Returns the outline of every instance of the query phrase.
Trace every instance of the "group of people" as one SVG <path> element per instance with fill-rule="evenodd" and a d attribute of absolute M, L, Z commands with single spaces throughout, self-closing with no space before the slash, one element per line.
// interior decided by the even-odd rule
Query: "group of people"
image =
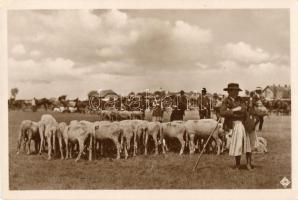
<path fill-rule="evenodd" d="M 173 108 L 170 118 L 170 121 L 180 120 L 184 120 L 183 119 L 185 115 L 185 110 L 187 110 L 187 102 L 188 104 L 187 98 L 184 91 L 182 89 L 179 96 L 178 97 L 177 105 L 174 105 Z M 200 112 L 199 110 L 200 119 L 207 119 L 211 118 L 211 110 L 210 99 L 207 95 L 207 91 L 206 88 L 203 88 L 201 98 L 198 99 L 198 101 Z M 152 121 L 162 121 L 163 112 L 164 110 L 161 105 L 161 102 L 157 102 L 153 110 L 153 115 L 152 113 L 153 118 Z"/>

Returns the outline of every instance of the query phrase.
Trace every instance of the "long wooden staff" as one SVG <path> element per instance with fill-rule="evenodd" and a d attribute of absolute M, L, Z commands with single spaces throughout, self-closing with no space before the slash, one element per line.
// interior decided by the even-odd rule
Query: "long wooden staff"
<path fill-rule="evenodd" d="M 212 131 L 209 136 L 205 144 L 204 145 L 202 150 L 199 155 L 195 165 L 193 168 L 193 171 L 195 171 L 197 167 L 203 153 L 206 147 L 214 132 L 217 128 L 219 124 L 220 118 L 219 119 L 217 122 L 216 126 Z"/>

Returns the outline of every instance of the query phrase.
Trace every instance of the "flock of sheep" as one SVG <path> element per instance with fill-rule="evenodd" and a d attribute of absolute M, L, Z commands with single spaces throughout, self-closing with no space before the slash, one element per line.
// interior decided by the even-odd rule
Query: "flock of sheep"
<path fill-rule="evenodd" d="M 59 148 L 61 159 L 67 158 L 72 158 L 75 147 L 78 147 L 78 154 L 75 161 L 79 160 L 82 154 L 87 154 L 90 160 L 94 159 L 98 153 L 106 150 L 103 145 L 102 141 L 108 139 L 112 141 L 117 151 L 116 159 L 120 159 L 120 155 L 124 154 L 125 159 L 129 157 L 130 151 L 133 157 L 140 153 L 140 147 L 144 148 L 142 152 L 146 155 L 148 154 L 148 141 L 151 136 L 154 142 L 154 148 L 155 154 L 159 154 L 159 145 L 163 154 L 168 150 L 167 144 L 171 138 L 177 138 L 181 144 L 180 155 L 184 153 L 186 146 L 192 155 L 199 146 L 201 141 L 212 133 L 212 137 L 217 149 L 217 155 L 223 151 L 225 136 L 222 125 L 213 119 L 207 119 L 167 122 L 161 123 L 135 119 L 134 120 L 110 121 L 102 121 L 90 122 L 85 120 L 81 121 L 74 120 L 67 124 L 63 122 L 58 123 L 52 115 L 48 114 L 43 114 L 39 122 L 28 120 L 22 121 L 20 127 L 17 148 L 17 154 L 19 154 L 22 145 L 27 154 L 31 153 L 30 145 L 32 140 L 34 140 L 35 146 L 35 151 L 41 154 L 47 145 L 48 157 L 49 161 L 53 156 L 52 150 L 55 155 L 59 154 L 58 150 Z"/>

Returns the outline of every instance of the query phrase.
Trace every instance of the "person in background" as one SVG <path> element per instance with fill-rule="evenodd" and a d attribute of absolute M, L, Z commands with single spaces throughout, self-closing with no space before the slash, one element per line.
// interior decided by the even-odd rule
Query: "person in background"
<path fill-rule="evenodd" d="M 183 115 L 182 118 L 181 120 L 181 114 L 180 109 L 179 111 L 176 105 L 175 106 L 174 104 L 173 109 L 170 116 L 170 121 L 183 120 Z"/>
<path fill-rule="evenodd" d="M 206 88 L 202 88 L 202 93 L 200 98 L 199 99 L 199 106 L 200 110 L 199 115 L 200 113 L 200 119 L 207 119 L 211 118 L 210 107 L 210 100 L 208 96 L 207 97 L 207 92 Z"/>
<path fill-rule="evenodd" d="M 220 117 L 220 109 L 222 104 L 222 100 L 218 95 L 217 93 L 214 93 L 213 97 L 213 101 L 214 105 L 213 106 L 216 117 L 217 122 L 218 121 Z"/>
<path fill-rule="evenodd" d="M 164 110 L 162 108 L 161 104 L 161 100 L 160 98 L 156 100 L 153 110 L 152 117 L 152 121 L 156 121 L 161 122 L 163 121 L 163 116 Z"/>
<path fill-rule="evenodd" d="M 263 106 L 264 97 L 262 95 L 262 89 L 261 87 L 257 87 L 255 91 L 255 93 L 252 98 L 252 108 L 255 112 L 255 119 L 256 117 L 255 126 L 256 131 L 257 131 L 261 132 L 262 130 L 263 125 L 264 121 L 264 115 L 259 115 L 256 111 L 258 108 Z M 258 129 L 257 130 L 258 123 L 259 125 Z"/>
<path fill-rule="evenodd" d="M 146 100 L 144 96 L 141 96 L 140 103 L 140 109 L 142 112 L 142 119 L 145 119 L 145 115 L 146 105 Z"/>
<path fill-rule="evenodd" d="M 31 102 L 32 106 L 32 111 L 35 112 L 36 112 L 37 108 L 36 107 L 36 100 L 34 96 Z"/>
<path fill-rule="evenodd" d="M 185 95 L 185 93 L 182 89 L 180 92 L 180 96 L 178 98 L 178 111 L 180 112 L 177 112 L 177 119 L 175 120 L 183 120 L 184 114 L 185 116 L 185 111 L 187 108 L 187 99 Z"/>
<path fill-rule="evenodd" d="M 223 90 L 228 92 L 228 97 L 225 98 L 220 109 L 220 115 L 225 118 L 223 128 L 231 134 L 231 140 L 229 150 L 229 155 L 235 157 L 235 169 L 240 169 L 241 154 L 246 154 L 246 159 L 247 163 L 246 166 L 248 170 L 252 169 L 251 161 L 252 157 L 252 151 L 249 134 L 247 134 L 243 124 L 246 119 L 247 115 L 247 109 L 245 104 L 242 100 L 238 95 L 239 91 L 243 91 L 239 88 L 239 84 L 235 83 L 229 83 L 227 88 Z"/>

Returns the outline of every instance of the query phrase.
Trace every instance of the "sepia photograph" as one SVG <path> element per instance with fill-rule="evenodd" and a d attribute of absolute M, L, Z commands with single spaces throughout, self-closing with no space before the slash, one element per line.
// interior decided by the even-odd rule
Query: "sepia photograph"
<path fill-rule="evenodd" d="M 292 147 L 293 143 L 291 119 L 292 114 L 291 49 L 291 31 L 290 8 L 217 9 L 182 9 L 100 8 L 82 9 L 11 9 L 6 11 L 7 29 L 7 81 L 8 139 L 8 187 L 9 191 L 98 190 L 136 190 L 225 189 L 229 190 L 257 189 L 292 190 L 293 174 Z"/>

